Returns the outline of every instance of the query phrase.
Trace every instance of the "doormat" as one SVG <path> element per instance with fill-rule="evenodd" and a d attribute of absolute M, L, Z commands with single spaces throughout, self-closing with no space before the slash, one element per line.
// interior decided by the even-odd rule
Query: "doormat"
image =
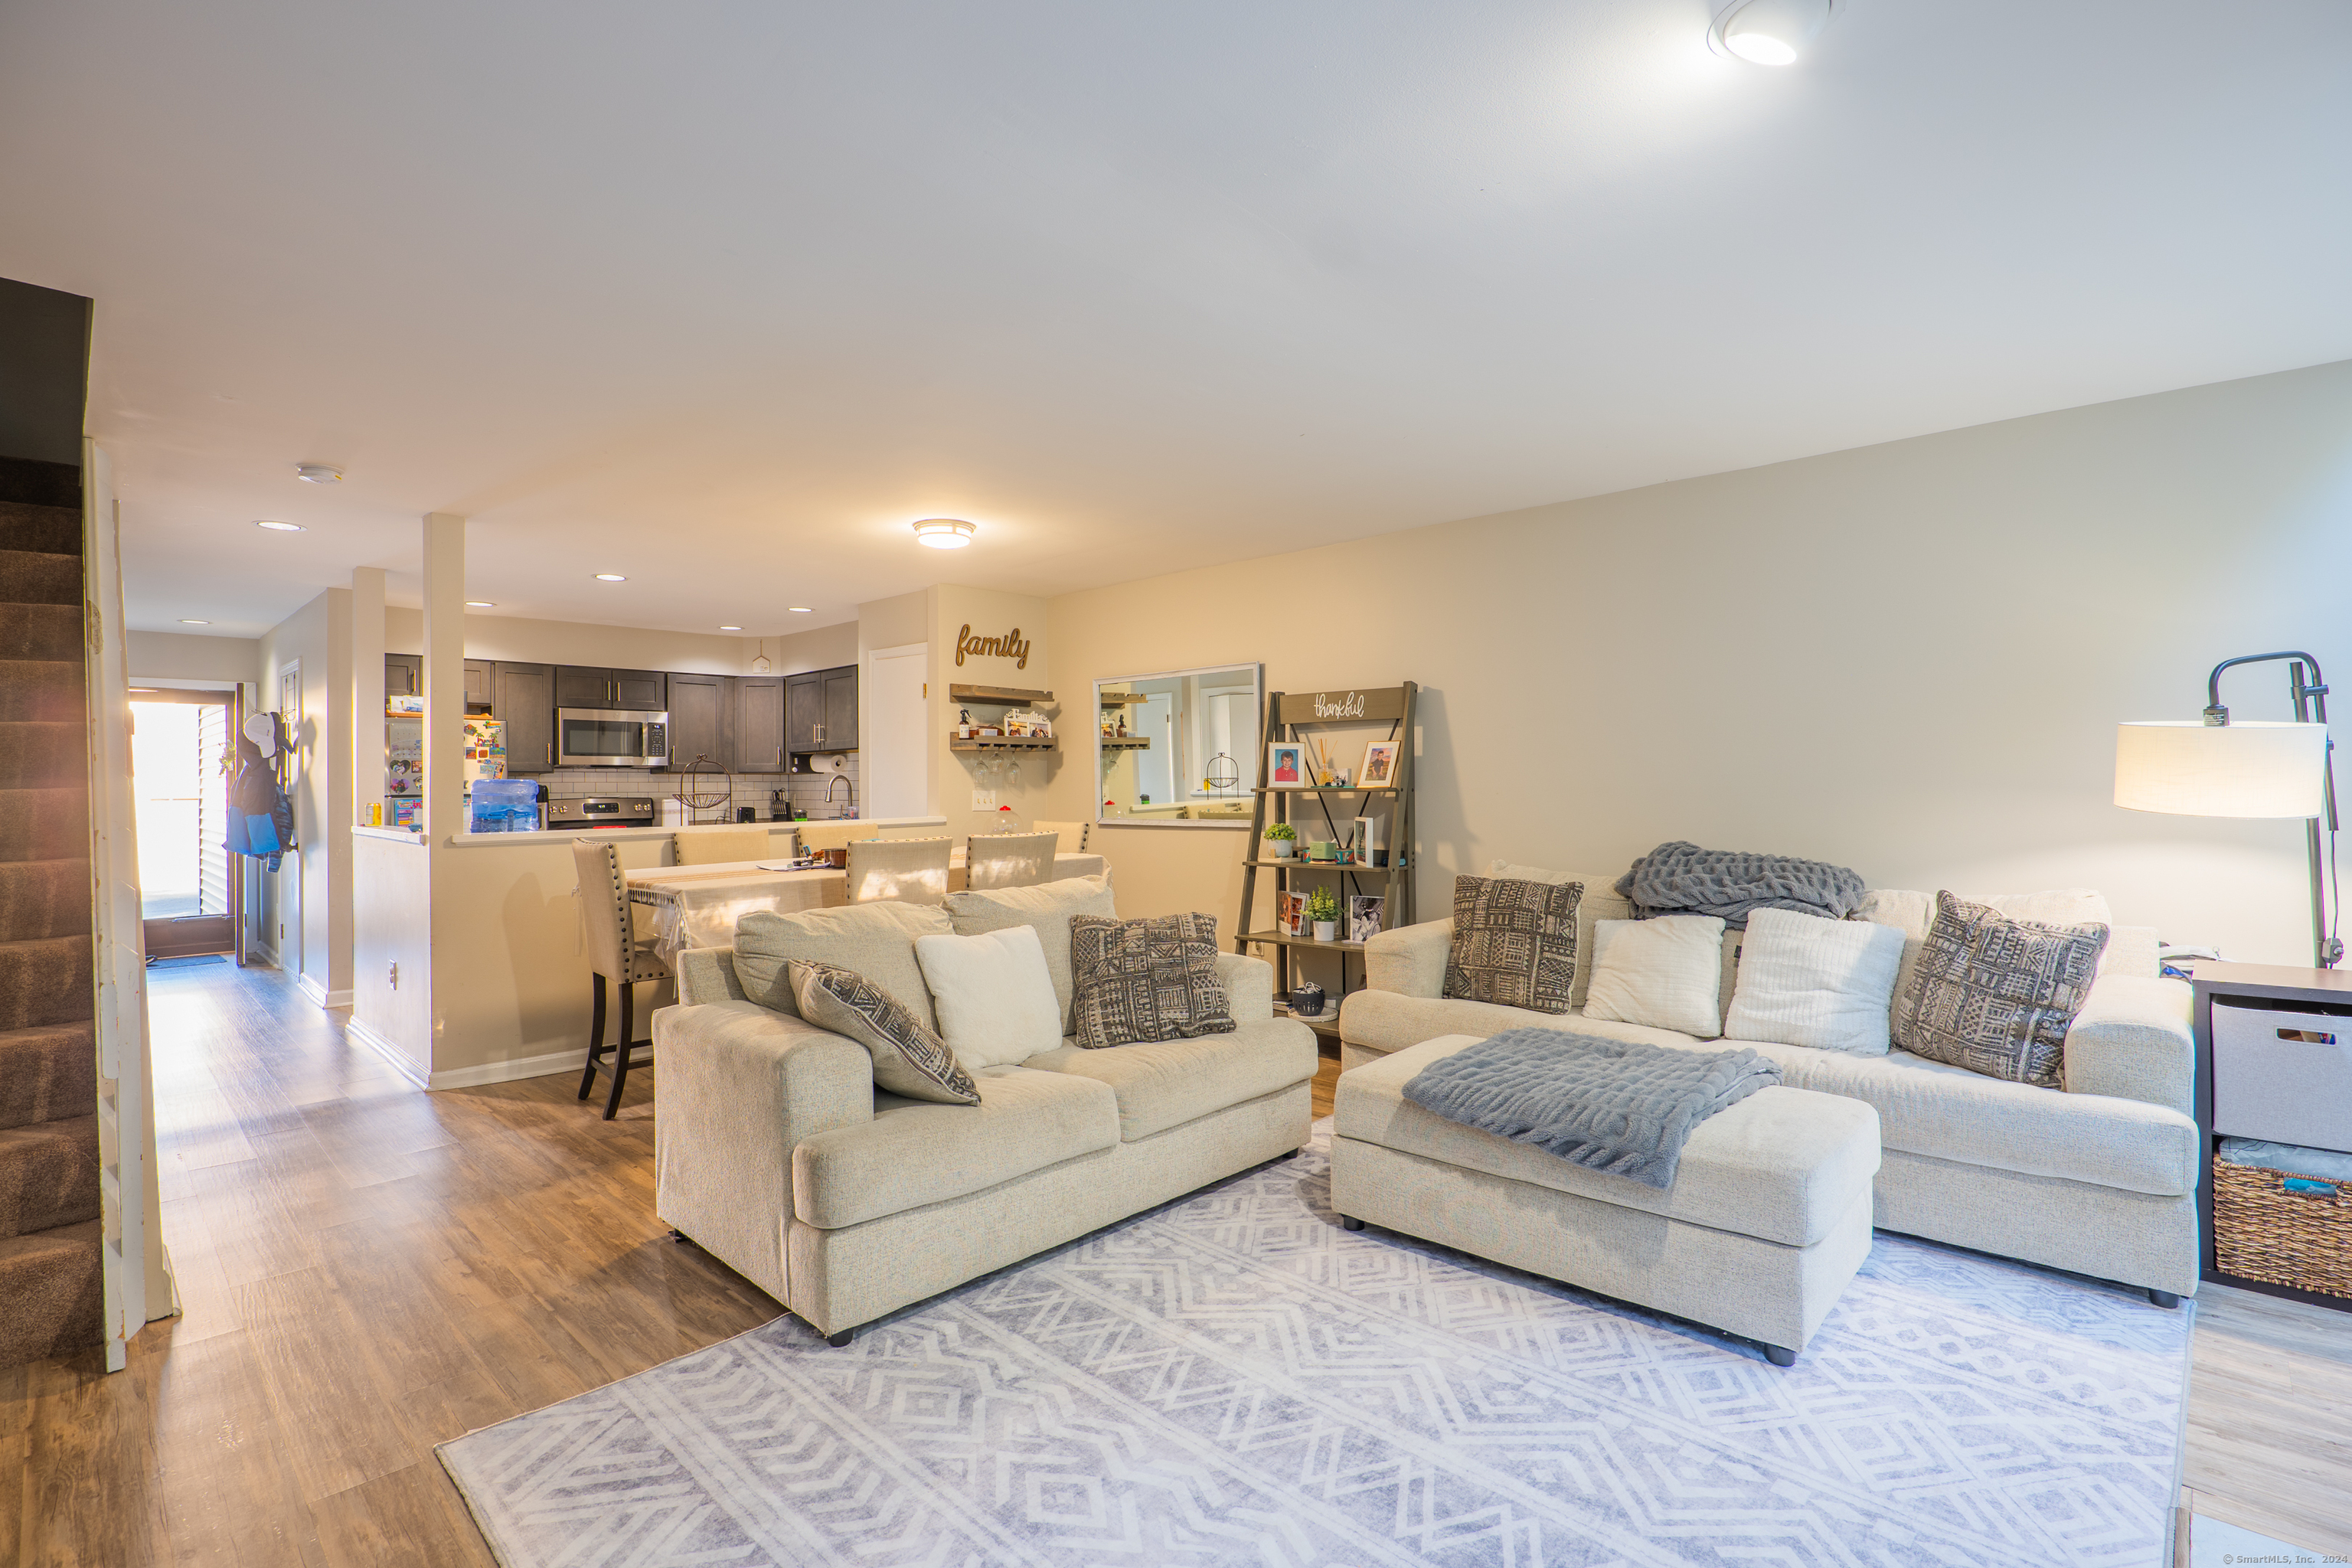
<path fill-rule="evenodd" d="M 221 954 L 195 955 L 150 958 L 145 962 L 150 969 L 184 967 L 218 963 L 226 962 L 226 956 Z"/>
<path fill-rule="evenodd" d="M 1388 1231 L 1344 1232 L 1328 1203 L 1326 1122 L 1311 1149 L 895 1314 L 836 1350 L 791 1316 L 655 1369 L 444 1445 L 438 1450 L 504 1568 L 1016 1564 L 1023 1568 L 1268 1568 L 1276 1564 L 1523 1568 L 2156 1568 L 2168 1563 L 2192 1310 L 2166 1311 L 2125 1290 L 1885 1234 L 1794 1369 L 1772 1369 L 1753 1348 Z"/>

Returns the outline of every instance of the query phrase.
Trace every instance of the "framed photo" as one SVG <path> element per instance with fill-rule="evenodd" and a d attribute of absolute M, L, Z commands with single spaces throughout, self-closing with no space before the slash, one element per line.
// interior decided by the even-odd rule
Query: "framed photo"
<path fill-rule="evenodd" d="M 1358 895 L 1349 899 L 1347 940 L 1353 942 L 1362 942 L 1381 931 L 1385 900 L 1383 896 Z"/>
<path fill-rule="evenodd" d="M 1304 936 L 1309 934 L 1305 917 L 1305 898 L 1303 894 L 1287 891 L 1277 893 L 1276 927 L 1278 934 L 1292 936 Z"/>
<path fill-rule="evenodd" d="M 1352 819 L 1350 844 L 1358 864 L 1370 866 L 1374 864 L 1374 856 L 1379 847 L 1377 819 L 1365 815 Z"/>
<path fill-rule="evenodd" d="M 1391 786 L 1396 783 L 1396 764 L 1401 742 L 1394 741 L 1379 741 L 1368 743 L 1357 783 L 1359 788 L 1381 788 Z"/>
<path fill-rule="evenodd" d="M 1294 788 L 1311 787 L 1305 746 L 1292 742 L 1269 742 L 1265 780 L 1270 788 Z"/>

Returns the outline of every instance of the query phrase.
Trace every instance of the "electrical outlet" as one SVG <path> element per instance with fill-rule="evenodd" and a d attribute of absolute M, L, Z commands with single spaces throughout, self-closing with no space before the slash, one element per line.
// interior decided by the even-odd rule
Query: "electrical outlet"
<path fill-rule="evenodd" d="M 972 801 L 971 809 L 977 811 L 989 811 L 997 809 L 996 792 L 992 789 L 982 789 L 975 788 L 972 793 Z"/>
<path fill-rule="evenodd" d="M 390 987 L 396 990 L 399 983 L 398 967 L 396 961 L 388 964 L 388 983 Z"/>

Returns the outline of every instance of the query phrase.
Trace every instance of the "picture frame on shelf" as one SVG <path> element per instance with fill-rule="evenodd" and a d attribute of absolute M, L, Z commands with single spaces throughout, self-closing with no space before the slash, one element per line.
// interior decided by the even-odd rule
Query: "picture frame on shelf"
<path fill-rule="evenodd" d="M 1266 783 L 1270 788 L 1291 789 L 1311 787 L 1306 746 L 1292 742 L 1269 742 L 1266 767 Z"/>
<path fill-rule="evenodd" d="M 1296 937 L 1307 934 L 1305 917 L 1306 898 L 1303 893 L 1283 890 L 1276 894 L 1276 930 L 1278 934 Z"/>
<path fill-rule="evenodd" d="M 1385 788 L 1394 785 L 1398 753 L 1401 742 L 1396 741 L 1376 741 L 1368 742 L 1358 777 L 1358 788 Z"/>
<path fill-rule="evenodd" d="M 1352 820 L 1349 846 L 1357 864 L 1369 867 L 1374 865 L 1379 845 L 1377 819 L 1370 816 L 1360 816 Z"/>
<path fill-rule="evenodd" d="M 1382 928 L 1385 897 L 1381 895 L 1356 895 L 1349 898 L 1346 939 L 1352 942 L 1361 942 L 1380 933 Z"/>

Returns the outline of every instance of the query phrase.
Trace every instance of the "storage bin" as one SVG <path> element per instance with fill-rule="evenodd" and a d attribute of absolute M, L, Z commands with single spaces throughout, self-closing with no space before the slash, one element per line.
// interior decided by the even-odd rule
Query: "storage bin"
<path fill-rule="evenodd" d="M 2224 1139 L 2213 1164 L 2215 1264 L 2222 1273 L 2352 1300 L 2352 1157 L 2332 1152 Z"/>
<path fill-rule="evenodd" d="M 2352 1151 L 2352 1014 L 2261 1006 L 2246 999 L 2215 997 L 2212 1007 L 2213 1131 L 2222 1135 L 2338 1151 Z"/>

